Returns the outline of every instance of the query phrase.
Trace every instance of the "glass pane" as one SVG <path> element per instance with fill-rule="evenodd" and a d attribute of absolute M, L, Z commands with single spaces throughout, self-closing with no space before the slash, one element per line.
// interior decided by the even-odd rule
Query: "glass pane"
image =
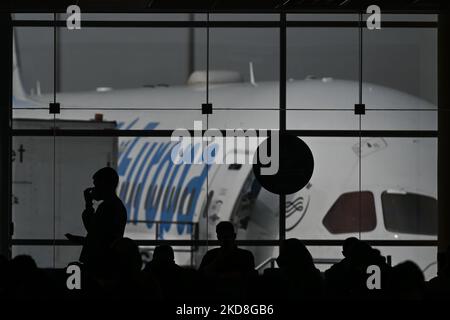
<path fill-rule="evenodd" d="M 13 15 L 13 19 L 16 20 L 53 20 L 54 16 L 53 13 L 17 13 Z"/>
<path fill-rule="evenodd" d="M 103 109 L 78 107 L 74 108 L 66 108 L 62 105 L 61 112 L 55 115 L 57 119 L 59 119 L 65 122 L 66 129 L 88 129 L 93 130 L 102 129 L 98 124 L 104 122 L 114 122 L 116 126 L 112 129 L 123 130 L 165 130 L 186 129 L 193 130 L 197 126 L 206 129 L 206 116 L 202 115 L 201 108 L 194 110 L 187 109 L 183 110 L 172 110 L 168 109 L 156 110 L 125 108 L 118 109 L 110 108 Z M 44 120 L 49 121 L 55 116 L 50 113 L 49 115 L 48 104 L 45 110 L 30 110 L 14 109 L 13 118 L 27 120 L 27 125 L 26 129 L 48 129 L 48 127 L 43 126 Z M 65 101 L 65 94 L 58 94 L 58 101 Z M 13 129 L 19 129 L 18 123 L 13 123 Z M 74 123 L 79 122 L 78 128 Z"/>
<path fill-rule="evenodd" d="M 394 138 L 376 137 L 362 140 L 361 181 L 363 190 L 370 190 L 374 195 L 378 223 L 376 229 L 371 232 L 362 234 L 362 239 L 399 240 L 436 240 L 437 214 L 437 138 Z M 432 266 L 436 259 L 436 247 L 411 247 L 382 247 L 382 253 L 391 255 L 394 264 L 409 259 L 417 263 L 422 270 L 428 269 L 425 274 L 427 278 L 435 275 L 436 266 Z M 420 227 L 416 224 L 420 222 Z"/>
<path fill-rule="evenodd" d="M 380 251 L 382 255 L 391 259 L 393 267 L 394 266 L 407 260 L 410 260 L 414 262 L 419 266 L 423 273 L 425 278 L 427 281 L 431 279 L 437 275 L 437 247 L 429 246 L 424 247 L 406 246 L 378 246 L 374 248 L 376 248 Z"/>
<path fill-rule="evenodd" d="M 248 129 L 265 129 L 267 130 L 279 128 L 279 110 L 213 110 L 213 114 L 208 116 L 208 124 L 210 129 L 235 129 L 233 130 L 241 129 L 245 131 Z"/>
<path fill-rule="evenodd" d="M 109 13 L 111 14 L 103 13 L 82 13 L 83 20 L 89 20 L 112 21 L 190 21 L 190 14 L 186 14 L 180 13 L 181 14 L 159 13 L 152 14 L 148 13 Z M 198 20 L 203 16 L 205 20 L 207 15 L 201 14 L 197 14 Z M 65 18 L 67 15 L 61 15 Z"/>
<path fill-rule="evenodd" d="M 330 268 L 334 264 L 338 262 L 344 258 L 342 252 L 342 246 L 307 246 L 307 247 L 311 254 L 314 260 L 315 266 L 322 272 L 323 272 Z"/>
<path fill-rule="evenodd" d="M 55 230 L 54 211 L 53 207 L 54 201 L 54 174 L 53 170 L 54 162 L 54 141 L 53 137 L 40 137 L 22 136 L 13 138 L 12 163 L 13 174 L 12 175 L 12 221 L 14 224 L 14 229 L 13 238 L 35 238 L 52 239 L 55 234 Z"/>
<path fill-rule="evenodd" d="M 287 20 L 298 21 L 357 21 L 358 17 L 357 15 L 353 14 L 326 14 L 316 13 L 312 14 L 310 13 L 308 14 L 287 14 Z"/>
<path fill-rule="evenodd" d="M 348 109 L 353 110 L 354 104 L 358 102 L 358 41 L 358 31 L 354 28 L 288 28 L 287 33 L 287 103 L 288 109 Z"/>
<path fill-rule="evenodd" d="M 206 117 L 201 114 L 201 109 L 195 110 L 147 110 L 129 109 L 125 108 L 120 110 L 109 109 L 65 109 L 63 108 L 58 116 L 60 119 L 75 120 L 85 120 L 86 122 L 107 121 L 111 121 L 116 123 L 116 129 L 123 130 L 164 130 L 187 129 L 195 129 L 197 124 L 198 127 L 206 128 Z"/>
<path fill-rule="evenodd" d="M 241 248 L 252 252 L 254 256 L 255 260 L 255 267 L 259 274 L 263 274 L 264 270 L 271 267 L 277 267 L 276 261 L 272 260 L 277 258 L 279 253 L 279 246 L 242 246 Z"/>
<path fill-rule="evenodd" d="M 435 14 L 397 14 L 383 13 L 382 16 L 382 21 L 406 21 L 425 22 L 437 22 L 438 16 Z M 368 16 L 368 15 L 364 14 L 363 16 L 363 20 L 367 20 Z"/>
<path fill-rule="evenodd" d="M 273 240 L 278 239 L 279 223 L 278 219 L 279 205 L 279 197 L 261 187 L 253 172 L 253 159 L 258 146 L 270 134 L 267 129 L 275 129 L 279 127 L 278 117 L 279 111 L 239 110 L 224 111 L 220 110 L 208 116 L 209 129 L 212 137 L 209 146 L 216 148 L 210 173 L 208 183 L 208 192 L 210 199 L 208 226 L 204 226 L 208 233 L 208 239 L 216 239 L 215 226 L 221 221 L 232 221 L 239 239 L 269 239 Z M 224 136 L 215 134 L 214 128 L 227 128 Z"/>
<path fill-rule="evenodd" d="M 233 14 L 228 13 L 224 13 L 222 14 L 210 14 L 210 20 L 213 21 L 278 21 L 279 19 L 279 14 L 253 14 L 231 13 Z"/>
<path fill-rule="evenodd" d="M 393 218 L 394 211 L 398 217 L 409 208 L 409 213 L 413 208 L 418 213 L 422 212 L 422 205 L 426 204 L 428 218 L 427 225 L 433 224 L 436 220 L 436 210 L 437 188 L 437 138 L 377 138 L 363 139 L 362 144 L 365 151 L 362 151 L 362 166 L 361 181 L 363 190 L 371 190 L 374 194 L 378 213 L 377 217 L 380 222 L 377 226 L 382 229 L 366 236 L 370 238 L 401 239 L 424 239 L 418 234 L 411 233 L 401 234 L 383 229 L 389 225 L 389 221 L 384 221 L 385 217 Z M 407 227 L 396 227 L 402 229 Z"/>
<path fill-rule="evenodd" d="M 29 245 L 19 246 L 12 246 L 12 256 L 14 257 L 18 255 L 30 255 L 34 259 L 36 263 L 39 268 L 65 268 L 69 263 L 73 262 L 78 261 L 81 251 L 81 247 L 77 246 L 33 246 Z"/>
<path fill-rule="evenodd" d="M 53 29 L 42 27 L 37 28 L 25 27 L 14 27 L 14 63 L 13 86 L 13 108 L 17 109 L 34 108 L 40 105 L 33 101 L 39 98 L 41 94 L 47 94 L 42 99 L 46 104 L 48 110 L 48 102 L 53 101 Z"/>
<path fill-rule="evenodd" d="M 379 30 L 371 30 L 363 29 L 363 77 L 364 81 L 363 100 L 367 108 L 382 109 L 430 109 L 437 105 L 437 29 L 429 28 L 383 28 Z"/>
<path fill-rule="evenodd" d="M 127 228 L 127 232 L 132 238 L 145 239 L 198 239 L 198 220 L 201 216 L 200 211 L 206 200 L 206 180 L 209 173 L 205 164 L 201 164 L 201 143 L 186 146 L 184 150 L 190 158 L 178 165 L 173 162 L 172 155 L 176 142 L 172 142 L 170 137 L 162 138 L 137 137 L 131 138 L 120 138 L 119 145 L 118 171 L 120 179 L 119 193 L 127 208 L 130 222 Z"/>
<path fill-rule="evenodd" d="M 286 125 L 288 130 L 359 130 L 359 116 L 355 115 L 354 110 L 338 110 L 334 111 L 326 110 L 290 110 L 288 109 L 286 113 Z"/>
<path fill-rule="evenodd" d="M 279 75 L 279 30 L 262 28 L 232 28 L 228 29 L 222 28 L 210 28 L 210 72 L 209 76 L 210 86 L 209 99 L 214 108 L 277 108 L 279 104 L 279 97 L 278 93 L 279 87 L 278 81 Z M 197 58 L 204 71 L 206 67 L 206 40 L 202 38 L 204 42 L 199 43 Z"/>
<path fill-rule="evenodd" d="M 286 220 L 287 238 L 314 239 L 344 239 L 351 236 L 358 236 L 360 230 L 350 230 L 346 233 L 333 234 L 326 226 L 326 221 L 324 219 L 338 199 L 350 192 L 359 192 L 359 164 L 358 155 L 355 151 L 355 146 L 358 146 L 358 138 L 318 137 L 309 137 L 307 138 L 302 138 L 311 150 L 314 158 L 314 171 L 311 179 L 308 185 L 297 193 L 287 196 L 286 211 Z M 335 258 L 332 253 L 326 258 Z"/>
<path fill-rule="evenodd" d="M 379 110 L 373 109 L 371 110 L 367 110 L 365 115 L 362 116 L 362 129 L 367 130 L 437 130 L 438 116 L 437 109 L 428 111 L 420 111 L 388 110 Z"/>
<path fill-rule="evenodd" d="M 234 225 L 239 239 L 248 240 L 274 240 L 278 238 L 278 224 L 279 226 L 278 213 L 279 197 L 261 187 L 255 178 L 252 171 L 252 167 L 248 165 L 242 165 L 239 170 L 231 169 L 231 165 L 222 164 L 216 166 L 216 171 L 211 173 L 208 181 L 210 200 L 208 227 L 204 226 L 208 234 L 209 239 L 216 239 L 215 226 L 221 221 L 231 221 Z"/>
<path fill-rule="evenodd" d="M 83 196 L 83 191 L 88 187 L 93 186 L 92 181 L 92 176 L 94 172 L 103 167 L 117 168 L 117 156 L 118 144 L 117 137 L 89 137 L 55 137 L 55 217 L 56 239 L 65 239 L 65 234 L 68 233 L 84 236 L 86 232 L 82 222 L 81 215 L 85 207 Z M 103 128 L 114 127 L 114 124 L 108 123 L 104 123 Z"/>
<path fill-rule="evenodd" d="M 61 92 L 90 91 L 82 95 L 78 94 L 64 96 L 62 103 L 65 107 L 78 106 L 104 108 L 129 108 L 133 107 L 172 108 L 200 107 L 206 96 L 204 85 L 195 88 L 185 86 L 190 75 L 196 68 L 195 63 L 202 63 L 202 59 L 195 59 L 190 28 L 83 28 L 75 32 L 62 28 L 60 32 L 61 53 L 60 70 Z M 205 38 L 207 32 L 203 29 L 197 29 L 195 35 L 195 41 Z M 121 89 L 132 89 L 134 90 L 121 91 Z"/>

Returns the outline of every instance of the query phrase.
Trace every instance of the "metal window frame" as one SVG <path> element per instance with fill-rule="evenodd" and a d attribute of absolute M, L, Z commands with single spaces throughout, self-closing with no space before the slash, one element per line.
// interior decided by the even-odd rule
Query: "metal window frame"
<path fill-rule="evenodd" d="M 307 108 L 292 109 L 287 107 L 286 98 L 286 87 L 287 31 L 296 28 L 354 28 L 360 31 L 360 50 L 362 46 L 362 12 L 347 12 L 354 14 L 359 14 L 359 19 L 344 21 L 299 21 L 287 19 L 287 12 L 282 11 L 276 12 L 271 11 L 266 13 L 277 13 L 280 19 L 272 21 L 212 21 L 208 20 L 196 21 L 124 21 L 102 20 L 90 20 L 82 22 L 82 28 L 227 28 L 264 28 L 279 29 L 279 50 L 280 54 L 279 67 L 280 78 L 279 83 L 279 107 L 272 110 L 279 110 L 279 130 L 283 133 L 306 137 L 356 137 L 360 139 L 364 137 L 418 138 L 437 138 L 438 130 L 291 130 L 286 128 L 286 112 L 293 110 L 312 110 Z M 88 137 L 92 136 L 101 137 L 111 136 L 120 137 L 170 137 L 173 130 L 93 130 L 29 129 L 25 130 L 12 128 L 8 133 L 10 137 L 25 136 L 69 137 L 78 136 Z M 245 246 L 279 246 L 286 235 L 285 214 L 285 196 L 280 196 L 279 238 L 272 240 L 238 240 L 237 244 Z M 217 246 L 218 241 L 206 239 L 204 240 L 137 240 L 138 245 L 145 246 L 153 246 L 163 243 L 176 246 Z M 10 239 L 10 246 L 73 246 L 70 241 L 62 239 Z M 373 246 L 437 246 L 437 240 L 379 240 L 363 239 Z M 13 20 L 11 22 L 13 29 L 21 27 L 48 28 L 58 28 L 67 26 L 65 20 Z M 382 28 L 422 28 L 437 29 L 438 21 L 387 21 L 382 23 Z M 301 239 L 307 246 L 339 246 L 343 245 L 343 240 L 309 239 Z M 373 111 L 405 111 L 404 109 L 366 109 Z M 362 60 L 361 60 L 359 81 L 361 87 L 362 79 Z M 247 108 L 256 112 L 266 111 L 269 109 Z M 233 111 L 238 108 L 216 108 Z M 198 110 L 200 115 L 200 106 L 189 110 Z M 181 110 L 174 108 L 164 108 L 164 110 Z M 425 111 L 417 109 L 412 109 L 408 111 Z M 210 12 L 195 12 L 208 14 Z M 359 55 L 361 59 L 362 54 L 361 49 Z M 189 11 L 179 13 L 193 13 Z M 158 111 L 158 108 L 149 109 Z M 322 110 L 335 110 L 323 108 Z M 338 111 L 349 111 L 342 109 Z M 12 209 L 10 205 L 10 215 Z"/>
<path fill-rule="evenodd" d="M 168 239 L 166 240 L 134 240 L 140 246 L 154 246 L 164 244 L 175 246 L 219 246 L 219 240 L 174 240 Z M 366 239 L 361 239 L 373 246 L 414 247 L 424 247 L 437 246 L 437 240 L 388 240 Z M 11 244 L 15 246 L 50 246 L 54 245 L 59 246 L 80 246 L 66 239 L 29 239 L 11 239 Z M 322 239 L 302 239 L 302 242 L 307 246 L 342 246 L 344 242 L 344 239 L 340 240 Z M 259 240 L 236 240 L 236 244 L 239 246 L 280 246 L 280 240 Z"/>
<path fill-rule="evenodd" d="M 82 20 L 82 28 L 206 28 L 277 28 L 277 29 L 286 27 L 289 28 L 351 28 L 360 29 L 359 22 L 356 18 L 355 20 L 339 21 L 332 20 L 316 21 L 303 21 L 289 20 L 285 21 L 285 27 L 281 20 L 267 21 L 227 21 L 223 20 L 219 21 L 169 21 L 124 20 L 120 21 L 106 20 Z M 426 28 L 437 29 L 438 25 L 438 21 L 381 21 L 381 28 Z M 18 19 L 12 21 L 13 27 L 44 27 L 53 28 L 56 24 L 56 27 L 66 27 L 66 20 L 60 20 L 55 21 L 51 20 L 30 20 Z M 282 13 L 279 15 L 287 15 Z"/>

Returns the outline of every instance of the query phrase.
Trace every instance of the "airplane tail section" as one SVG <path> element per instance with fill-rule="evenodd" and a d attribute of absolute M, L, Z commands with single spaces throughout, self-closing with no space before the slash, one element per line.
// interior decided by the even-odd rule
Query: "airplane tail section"
<path fill-rule="evenodd" d="M 17 41 L 16 34 L 14 34 L 13 45 L 13 103 L 16 104 L 20 102 L 20 101 L 24 101 L 28 100 L 28 98 L 23 87 L 20 74 L 18 57 L 17 50 Z"/>

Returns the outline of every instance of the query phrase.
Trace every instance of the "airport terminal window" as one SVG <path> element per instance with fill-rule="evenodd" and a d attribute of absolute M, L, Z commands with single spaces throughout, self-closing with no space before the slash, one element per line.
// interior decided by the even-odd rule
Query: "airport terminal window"
<path fill-rule="evenodd" d="M 429 235 L 437 235 L 438 220 L 437 201 L 435 198 L 418 194 L 402 192 L 384 191 L 381 196 L 384 220 L 385 226 L 388 231 L 403 233 Z"/>
<path fill-rule="evenodd" d="M 342 194 L 336 201 L 323 219 L 323 224 L 331 234 L 349 233 L 366 232 L 374 230 L 376 226 L 376 215 L 374 197 L 372 192 L 366 191 L 359 192 L 351 192 Z"/>
<path fill-rule="evenodd" d="M 84 142 L 98 153 L 107 154 L 95 145 L 106 147 L 105 141 L 117 140 L 117 166 L 121 179 L 119 194 L 127 207 L 131 222 L 127 227 L 128 236 L 138 241 L 145 253 L 163 239 L 175 247 L 178 262 L 192 266 L 216 238 L 214 227 L 221 217 L 234 222 L 242 245 L 252 247 L 258 264 L 277 254 L 273 251 L 284 237 L 300 238 L 313 249 L 314 258 L 326 259 L 340 257 L 340 248 L 327 242 L 374 230 L 377 224 L 375 199 L 369 184 L 375 181 L 363 170 L 375 170 L 381 154 L 411 158 L 419 152 L 417 163 L 434 148 L 428 136 L 437 130 L 436 91 L 436 31 L 434 27 L 416 29 L 386 27 L 383 31 L 363 31 L 359 40 L 358 15 L 288 15 L 284 40 L 280 14 L 246 16 L 210 14 L 211 28 L 206 28 L 206 15 L 155 16 L 97 15 L 84 18 L 98 20 L 97 27 L 68 31 L 64 24 L 53 33 L 53 13 L 29 22 L 14 25 L 24 91 L 32 100 L 14 99 L 13 145 L 16 155 L 14 175 L 14 218 L 34 205 L 33 186 L 19 175 L 17 159 L 34 151 L 22 141 L 47 141 L 40 158 L 48 157 L 47 170 L 38 172 L 49 182 L 48 205 L 42 211 L 45 231 L 30 223 L 21 226 L 18 219 L 12 243 L 15 253 L 32 253 L 42 266 L 60 266 L 77 257 L 79 249 L 66 245 L 64 233 L 68 224 L 79 223 L 77 206 L 64 211 L 62 205 L 72 205 L 64 199 L 74 196 L 79 200 L 80 192 L 74 190 L 90 183 L 90 174 L 78 176 L 80 182 L 69 184 L 60 169 L 72 165 L 81 168 L 67 150 L 77 141 Z M 195 119 L 202 122 L 202 128 L 284 129 L 302 138 L 310 146 L 315 158 L 315 174 L 310 184 L 299 193 L 287 196 L 284 205 L 279 197 L 260 187 L 249 173 L 252 166 L 230 164 L 210 167 L 203 175 L 204 167 L 187 165 L 163 169 L 164 162 L 149 154 L 167 154 L 171 131 L 177 128 L 193 129 Z M 434 235 L 437 227 L 436 199 L 416 194 L 392 194 L 384 192 L 381 200 L 386 229 L 397 232 Z M 190 179 L 189 190 L 199 196 L 193 221 L 176 221 L 174 200 L 166 209 L 158 202 Z M 76 140 L 69 131 L 60 137 L 38 125 L 42 121 L 50 123 L 52 129 L 61 119 L 83 121 L 86 130 L 114 120 L 118 132 L 94 130 Z M 152 180 L 160 179 L 154 184 L 172 186 L 152 203 L 146 201 Z M 53 89 L 57 103 L 61 102 L 61 114 L 48 115 L 48 101 L 53 100 Z M 411 160 L 398 174 L 406 178 L 420 170 Z M 425 192 L 436 184 L 432 176 L 414 183 Z M 405 130 L 414 139 L 409 156 L 405 156 Z M 360 101 L 367 107 L 365 116 L 354 115 L 354 104 Z M 380 167 L 375 176 L 386 185 L 387 171 Z M 201 105 L 208 102 L 213 106 L 212 114 L 201 114 Z M 32 118 L 37 121 L 20 128 L 18 118 Z M 365 130 L 381 131 L 377 137 L 360 137 Z M 155 19 L 167 22 L 162 28 L 148 22 Z M 191 174 L 178 181 L 174 177 L 185 170 Z M 347 164 L 337 170 L 328 160 Z M 368 240 L 385 240 L 370 232 Z M 192 230 L 179 236 L 171 230 Z M 159 208 L 147 218 L 150 206 Z M 412 52 L 407 58 L 399 60 L 410 48 Z M 54 45 L 59 59 L 53 59 Z M 29 210 L 22 221 L 33 213 Z M 81 94 L 71 92 L 89 90 Z"/>

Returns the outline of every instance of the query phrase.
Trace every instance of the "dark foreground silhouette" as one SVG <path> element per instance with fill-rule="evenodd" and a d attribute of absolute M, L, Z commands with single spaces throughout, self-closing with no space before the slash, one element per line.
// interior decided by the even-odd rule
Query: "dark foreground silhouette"
<path fill-rule="evenodd" d="M 211 249 L 206 253 L 201 262 L 199 270 L 203 277 L 208 280 L 208 285 L 205 289 L 209 292 L 211 292 L 213 297 L 230 298 L 240 299 L 247 295 L 248 284 L 256 274 L 255 269 L 254 256 L 250 251 L 238 248 L 235 243 L 236 236 L 232 222 L 222 221 L 216 227 L 216 233 L 220 244 L 220 248 Z"/>
<path fill-rule="evenodd" d="M 225 300 L 277 303 L 285 301 L 299 301 L 337 299 L 342 300 L 388 300 L 399 299 L 419 301 L 430 299 L 449 299 L 449 260 L 436 278 L 426 283 L 421 271 L 415 263 L 408 260 L 391 268 L 377 249 L 371 248 L 367 243 L 354 239 L 345 240 L 343 252 L 345 258 L 322 274 L 315 267 L 310 253 L 299 239 L 290 239 L 283 241 L 277 261 L 279 268 L 268 268 L 260 276 L 254 269 L 252 253 L 237 248 L 234 244 L 234 230 L 223 224 L 218 227 L 218 236 L 222 244 L 221 248 L 213 249 L 206 254 L 199 270 L 180 267 L 175 263 L 173 249 L 165 244 L 155 248 L 152 260 L 144 266 L 139 249 L 133 240 L 126 238 L 115 239 L 110 249 L 109 265 L 93 272 L 84 265 L 79 263 L 82 271 L 82 286 L 80 290 L 69 290 L 66 285 L 67 275 L 64 269 L 39 269 L 31 256 L 19 255 L 9 261 L 0 256 L 0 297 L 12 299 L 91 299 L 95 298 L 134 299 L 145 299 L 151 302 L 184 302 L 227 301 Z M 381 273 L 381 289 L 370 290 L 367 286 L 367 268 L 371 265 L 377 265 Z"/>

